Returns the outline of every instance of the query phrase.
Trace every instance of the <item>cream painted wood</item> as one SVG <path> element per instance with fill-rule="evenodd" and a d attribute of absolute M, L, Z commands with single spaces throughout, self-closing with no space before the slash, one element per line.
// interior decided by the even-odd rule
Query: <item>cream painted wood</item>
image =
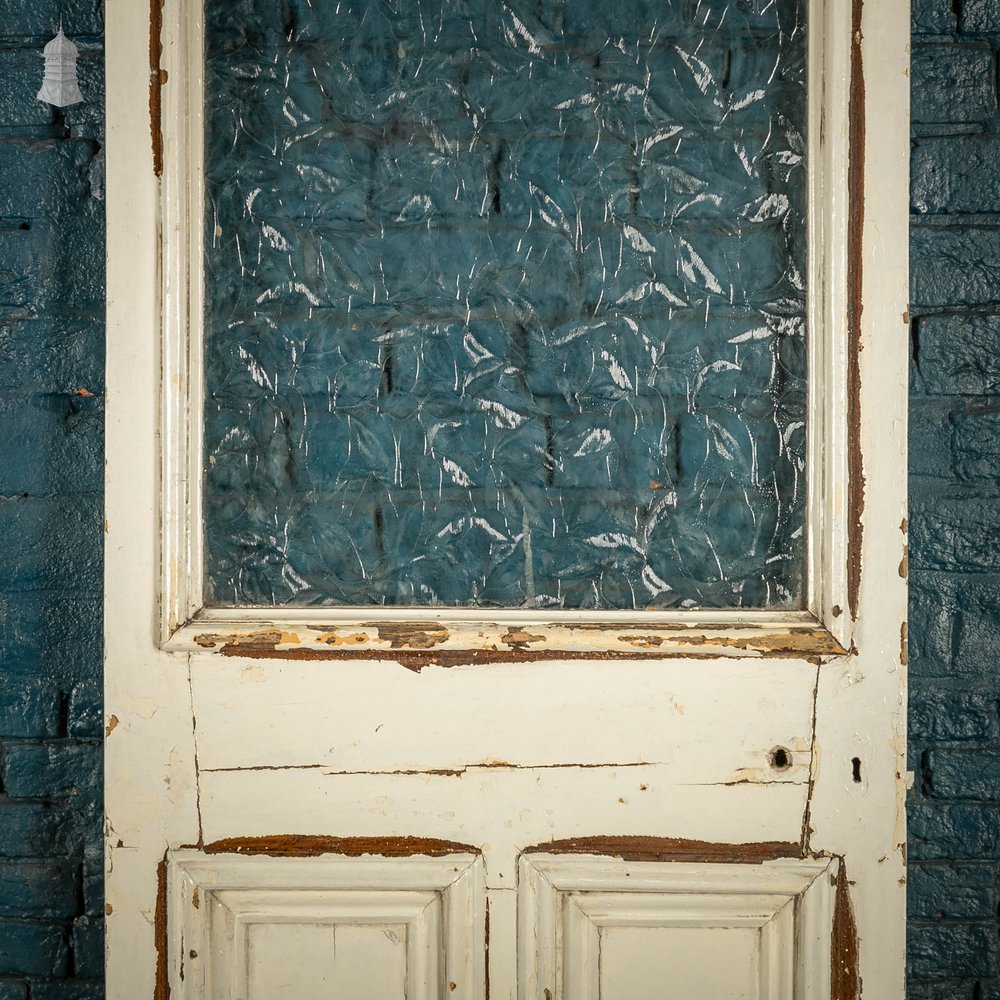
<path fill-rule="evenodd" d="M 759 864 L 628 863 L 600 856 L 522 856 L 519 871 L 519 998 L 551 997 L 555 1000 L 635 1000 L 672 995 L 725 1000 L 830 1000 L 830 949 L 838 862 L 784 860 Z"/>
<path fill-rule="evenodd" d="M 203 51 L 202 0 L 172 0 L 163 10 L 164 67 L 172 84 L 163 90 L 164 171 L 161 207 L 163 286 L 162 502 L 160 638 L 166 648 L 191 652 L 262 643 L 276 653 L 297 649 L 376 652 L 520 651 L 528 647 L 534 655 L 604 651 L 636 655 L 699 652 L 717 656 L 763 654 L 779 649 L 820 655 L 843 653 L 851 643 L 851 617 L 842 613 L 848 606 L 848 461 L 845 440 L 848 417 L 848 255 L 844 227 L 849 201 L 846 115 L 849 97 L 851 0 L 816 0 L 809 26 L 808 318 L 807 593 L 803 611 L 731 611 L 561 612 L 556 619 L 542 611 L 489 612 L 451 609 L 380 609 L 377 616 L 359 609 L 220 609 L 203 606 L 201 569 L 202 445 L 199 423 L 190 416 L 202 413 L 203 273 L 203 69 L 196 55 Z M 422 623 L 424 627 L 413 639 L 378 626 L 393 622 Z"/>
<path fill-rule="evenodd" d="M 756 673 L 740 661 L 726 660 L 714 667 L 714 685 L 706 686 L 702 672 L 690 663 L 668 660 L 657 664 L 621 663 L 611 672 L 602 664 L 582 662 L 551 669 L 533 663 L 504 665 L 502 672 L 470 667 L 410 672 L 389 661 L 341 664 L 334 670 L 318 670 L 315 663 L 265 662 L 205 656 L 192 664 L 192 698 L 197 717 L 219 716 L 199 737 L 199 764 L 203 773 L 291 765 L 336 773 L 422 771 L 483 767 L 500 760 L 517 767 L 566 765 L 654 764 L 677 785 L 700 785 L 747 780 L 763 783 L 808 781 L 815 671 L 796 661 L 775 662 L 768 672 L 775 696 L 763 696 Z M 574 720 L 554 747 L 550 723 L 559 713 Z M 769 755 L 778 745 L 787 749 L 789 766 L 779 771 L 770 766 Z M 416 717 L 429 738 L 414 742 L 412 727 Z M 632 724 L 623 732 L 615 721 L 625 711 Z M 308 713 L 317 725 L 304 729 L 299 720 Z M 727 719 L 725 733 L 718 732 L 718 719 Z M 747 704 L 756 704 L 753 715 L 742 710 Z"/>
<path fill-rule="evenodd" d="M 437 836 L 482 848 L 490 889 L 507 890 L 516 884 L 517 859 L 525 847 L 587 835 L 625 836 L 649 832 L 703 841 L 708 833 L 723 843 L 785 841 L 799 829 L 809 792 L 806 784 L 676 785 L 653 767 L 556 767 L 548 768 L 477 768 L 458 776 L 425 773 L 326 775 L 313 769 L 283 768 L 200 775 L 202 824 L 206 843 L 238 837 L 262 837 L 288 830 L 316 836 L 331 833 L 371 837 L 391 832 L 421 837 Z"/>
<path fill-rule="evenodd" d="M 447 993 L 459 1000 L 482 1000 L 484 984 L 485 901 L 482 860 L 474 855 L 454 855 L 442 858 L 279 858 L 205 854 L 191 850 L 174 852 L 169 856 L 168 881 L 171 992 L 186 1000 L 311 1000 L 324 996 L 349 996 L 358 1000 L 433 1000 Z"/>
<path fill-rule="evenodd" d="M 165 947 L 166 973 L 179 985 L 179 939 L 198 925 L 235 949 L 237 916 L 261 974 L 254 983 L 225 972 L 213 989 L 272 993 L 283 988 L 269 956 L 281 951 L 308 957 L 294 965 L 303 991 L 324 974 L 345 976 L 358 997 L 366 987 L 357 966 L 330 964 L 318 941 L 338 926 L 342 893 L 443 892 L 439 887 L 392 885 L 375 876 L 401 859 L 310 859 L 362 864 L 365 882 L 320 888 L 311 922 L 252 921 L 250 914 L 304 911 L 309 882 L 286 874 L 263 885 L 217 884 L 226 863 L 297 864 L 303 860 L 206 854 L 196 845 L 281 834 L 379 838 L 432 837 L 465 844 L 479 858 L 490 925 L 464 945 L 448 941 L 443 953 L 472 949 L 480 987 L 501 1000 L 518 997 L 518 963 L 537 959 L 558 915 L 537 907 L 537 928 L 528 932 L 518 866 L 527 848 L 567 838 L 639 835 L 720 843 L 787 842 L 843 859 L 859 935 L 859 969 L 865 1000 L 899 1000 L 903 997 L 905 728 L 905 462 L 908 102 L 907 0 L 868 0 L 855 38 L 849 0 L 813 0 L 811 21 L 810 190 L 810 598 L 805 611 L 778 615 L 760 612 L 563 616 L 559 624 L 522 616 L 440 612 L 215 612 L 200 608 L 198 535 L 200 338 L 200 197 L 199 20 L 193 0 L 166 0 L 163 9 L 164 176 L 153 175 L 149 128 L 148 5 L 107 0 L 108 328 L 106 615 L 108 997 L 114 1000 L 159 996 L 157 942 Z M 828 903 L 803 890 L 793 911 L 755 930 L 730 911 L 726 926 L 666 924 L 670 909 L 622 903 L 634 924 L 614 924 L 610 909 L 644 883 L 652 899 L 664 896 L 658 863 L 630 864 L 630 889 L 602 883 L 571 891 L 607 908 L 579 911 L 580 949 L 597 933 L 604 978 L 586 978 L 584 956 L 569 972 L 603 998 L 654 996 L 666 962 L 676 977 L 708 976 L 704 961 L 747 973 L 761 996 L 779 996 L 787 977 L 787 920 L 819 930 L 794 953 L 795 982 L 829 983 Z M 862 212 L 858 424 L 849 427 L 848 220 Z M 168 851 L 171 893 L 183 863 L 217 888 L 214 907 L 178 912 L 171 894 L 169 941 L 158 913 L 158 873 Z M 848 591 L 848 456 L 860 444 L 864 481 L 858 601 L 852 612 Z M 865 127 L 864 202 L 848 188 L 851 45 L 859 52 L 867 99 L 854 112 Z M 378 950 L 382 989 L 397 989 L 405 952 L 362 922 L 349 932 Z M 725 897 L 729 866 L 706 866 L 697 883 L 672 894 Z M 539 662 L 472 662 L 471 649 Z M 371 659 L 289 659 L 305 651 L 314 657 L 367 654 Z M 792 758 L 787 770 L 772 765 L 778 746 Z M 740 878 L 781 865 L 741 865 Z M 386 625 L 418 622 L 409 639 Z M 647 659 L 571 659 L 606 654 Z"/>

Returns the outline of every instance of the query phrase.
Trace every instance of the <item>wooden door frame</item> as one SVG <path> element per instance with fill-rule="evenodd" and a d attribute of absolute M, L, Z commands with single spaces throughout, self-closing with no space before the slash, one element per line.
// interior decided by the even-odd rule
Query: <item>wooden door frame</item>
<path fill-rule="evenodd" d="M 678 609 L 640 612 L 546 611 L 431 608 L 338 609 L 334 608 L 215 609 L 204 607 L 201 530 L 203 462 L 201 424 L 193 416 L 203 412 L 203 187 L 204 75 L 201 61 L 190 56 L 204 50 L 202 0 L 174 0 L 163 8 L 159 29 L 163 52 L 153 86 L 155 161 L 162 169 L 159 234 L 163 320 L 161 466 L 163 530 L 159 561 L 161 578 L 160 637 L 164 649 L 344 659 L 396 657 L 417 663 L 572 658 L 599 650 L 614 658 L 661 658 L 666 655 L 755 656 L 836 656 L 850 649 L 858 570 L 857 498 L 843 485 L 851 481 L 852 387 L 851 260 L 845 225 L 851 206 L 851 0 L 822 0 L 809 23 L 808 116 L 808 274 L 807 563 L 805 608 L 800 611 Z"/>
<path fill-rule="evenodd" d="M 201 209 L 191 171 L 198 158 L 201 131 L 191 33 L 200 30 L 184 0 L 108 1 L 107 38 L 108 194 L 108 324 L 106 558 L 106 684 L 109 998 L 154 993 L 158 881 L 165 849 L 192 843 L 198 826 L 196 750 L 188 688 L 174 681 L 190 668 L 190 653 L 212 651 L 243 656 L 339 658 L 343 635 L 359 635 L 349 656 L 398 660 L 412 666 L 511 659 L 638 658 L 729 656 L 802 659 L 816 663 L 816 697 L 838 704 L 838 719 L 817 718 L 812 740 L 826 755 L 814 755 L 804 837 L 810 852 L 845 855 L 845 844 L 857 845 L 857 862 L 846 852 L 848 870 L 860 880 L 854 900 L 861 940 L 878 934 L 879 954 L 861 949 L 861 974 L 868 997 L 901 997 L 904 932 L 900 893 L 905 832 L 906 424 L 907 361 L 909 13 L 907 0 L 814 0 L 813 38 L 821 40 L 825 70 L 812 69 L 811 131 L 824 137 L 810 194 L 812 288 L 810 353 L 810 607 L 803 613 L 691 613 L 561 616 L 558 623 L 520 612 L 490 616 L 438 611 L 362 614 L 205 612 L 193 581 L 200 578 L 196 533 L 200 434 L 189 434 L 189 414 L 197 413 L 200 354 L 197 330 Z M 857 756 L 858 794 L 877 804 L 879 822 L 846 814 L 841 804 L 852 779 L 837 762 Z M 861 750 L 844 747 L 844 716 L 861 736 Z M 162 784 L 167 763 L 192 780 Z M 855 654 L 861 648 L 867 657 L 863 671 Z M 149 53 L 135 40 L 150 37 Z"/>

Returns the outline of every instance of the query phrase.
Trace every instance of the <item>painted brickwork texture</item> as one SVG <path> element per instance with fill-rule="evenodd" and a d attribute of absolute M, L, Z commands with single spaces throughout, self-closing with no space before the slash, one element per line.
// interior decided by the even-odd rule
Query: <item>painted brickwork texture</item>
<path fill-rule="evenodd" d="M 0 519 L 0 1000 L 94 1000 L 102 995 L 103 941 L 101 714 L 104 227 L 103 154 L 103 3 L 99 0 L 0 0 Z M 80 81 L 87 103 L 59 111 L 36 100 L 43 64 L 41 49 L 60 24 L 80 47 Z"/>
<path fill-rule="evenodd" d="M 910 802 L 909 969 L 911 1000 L 999 1000 L 997 883 L 1000 870 L 1000 730 L 998 724 L 1000 637 L 1000 287 L 1000 125 L 997 102 L 997 50 L 1000 45 L 999 0 L 914 0 L 912 70 L 912 371 L 910 424 L 911 572 L 910 582 L 911 758 L 917 781 Z"/>

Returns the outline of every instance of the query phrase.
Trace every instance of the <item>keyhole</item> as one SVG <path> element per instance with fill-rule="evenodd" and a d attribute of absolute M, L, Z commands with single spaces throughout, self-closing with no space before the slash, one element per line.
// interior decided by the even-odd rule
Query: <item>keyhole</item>
<path fill-rule="evenodd" d="M 773 769 L 779 771 L 784 771 L 792 766 L 792 756 L 790 752 L 787 748 L 779 746 L 773 749 L 770 754 L 770 764 Z"/>
<path fill-rule="evenodd" d="M 852 767 L 853 781 L 856 783 L 862 783 L 861 762 L 860 757 L 854 757 L 852 760 Z"/>

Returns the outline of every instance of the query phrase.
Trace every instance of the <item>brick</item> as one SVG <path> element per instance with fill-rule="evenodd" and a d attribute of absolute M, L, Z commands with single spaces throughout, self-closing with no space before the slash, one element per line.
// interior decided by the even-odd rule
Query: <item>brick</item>
<path fill-rule="evenodd" d="M 942 976 L 967 976 L 990 975 L 996 969 L 998 953 L 997 936 L 993 926 L 965 925 L 941 925 L 937 926 L 911 926 L 908 934 L 907 963 L 910 973 L 915 976 L 927 976 L 931 974 Z"/>
<path fill-rule="evenodd" d="M 1000 408 L 987 404 L 967 404 L 964 408 L 955 413 L 952 419 L 953 430 L 952 451 L 954 469 L 958 479 L 967 481 L 984 478 L 992 480 L 1000 477 Z"/>
<path fill-rule="evenodd" d="M 74 916 L 77 908 L 78 866 L 73 860 L 23 860 L 19 861 L 0 861 L 0 917 L 64 918 Z"/>
<path fill-rule="evenodd" d="M 934 395 L 982 395 L 1000 392 L 1000 316 L 949 315 L 921 317 L 916 325 L 917 388 L 924 393 Z"/>
<path fill-rule="evenodd" d="M 1000 860 L 1000 808 L 992 804 L 946 803 L 917 800 L 911 802 L 908 809 L 908 839 L 910 860 Z"/>
<path fill-rule="evenodd" d="M 97 820 L 96 833 L 100 830 L 99 815 L 85 817 L 81 811 L 40 802 L 16 802 L 0 798 L 0 858 L 28 858 L 38 856 L 71 856 L 83 849 L 87 820 Z"/>
<path fill-rule="evenodd" d="M 916 687 L 911 690 L 909 729 L 911 739 L 933 742 L 944 741 L 990 740 L 1000 735 L 997 700 L 995 695 L 972 692 L 939 690 L 929 687 Z"/>
<path fill-rule="evenodd" d="M 916 677 L 938 665 L 948 665 L 952 654 L 955 618 L 959 597 L 959 584 L 945 574 L 911 574 L 908 633 L 909 665 Z"/>
<path fill-rule="evenodd" d="M 40 226 L 32 229 L 20 229 L 13 231 L 0 231 L 0 311 L 22 311 L 35 308 L 36 290 L 43 284 L 43 243 L 40 239 Z"/>
<path fill-rule="evenodd" d="M 911 542 L 911 565 L 919 569 L 935 569 L 970 572 L 988 572 L 1000 566 L 1000 500 L 992 498 L 945 497 L 913 505 L 910 520 Z"/>
<path fill-rule="evenodd" d="M 82 871 L 84 915 L 92 917 L 98 916 L 103 917 L 105 901 L 104 884 L 104 868 L 103 857 L 95 858 L 85 858 Z"/>
<path fill-rule="evenodd" d="M 961 7 L 960 30 L 964 33 L 997 33 L 1000 22 L 1000 0 L 962 0 Z"/>
<path fill-rule="evenodd" d="M 951 34 L 957 29 L 957 21 L 954 11 L 953 0 L 913 0 L 911 7 L 911 32 L 916 35 L 927 34 Z"/>
<path fill-rule="evenodd" d="M 103 983 L 97 980 L 74 979 L 60 982 L 38 982 L 32 984 L 31 993 L 32 1000 L 104 1000 L 105 994 Z"/>
<path fill-rule="evenodd" d="M 959 589 L 955 615 L 953 666 L 956 673 L 961 672 L 971 676 L 977 673 L 985 680 L 995 676 L 995 665 L 1000 654 L 1000 590 L 993 579 L 987 579 L 980 584 L 966 583 Z M 975 531 L 975 522 L 970 522 L 969 529 Z"/>
<path fill-rule="evenodd" d="M 103 918 L 95 920 L 84 918 L 74 922 L 72 941 L 73 939 L 74 970 L 81 978 L 98 978 L 103 975 L 104 959 L 104 923 Z"/>
<path fill-rule="evenodd" d="M 17 677 L 0 677 L 0 738 L 45 738 L 59 735 L 61 695 L 56 684 L 43 679 L 24 679 Z"/>
<path fill-rule="evenodd" d="M 997 895 L 997 870 L 991 865 L 916 864 L 909 866 L 907 878 L 907 896 L 908 914 L 910 918 L 967 919 L 990 919 L 995 915 Z"/>
<path fill-rule="evenodd" d="M 67 212 L 79 210 L 79 205 L 91 196 L 89 174 L 95 155 L 93 143 L 81 141 L 8 142 L 0 145 L 0 169 L 6 180 L 0 193 L 0 217 L 32 219 L 44 218 L 57 219 Z M 0 121 L 7 121 L 1 114 Z"/>
<path fill-rule="evenodd" d="M 75 589 L 99 593 L 102 587 L 102 504 L 100 498 L 71 496 L 55 498 L 0 498 L 0 521 L 5 529 L 0 538 L 0 590 L 11 591 L 50 590 L 71 586 Z"/>
<path fill-rule="evenodd" d="M 981 750 L 937 749 L 930 752 L 928 767 L 935 798 L 964 799 L 982 801 L 1000 801 L 1000 754 L 993 749 Z"/>
<path fill-rule="evenodd" d="M 997 110 L 992 48 L 985 44 L 923 43 L 914 46 L 911 65 L 911 117 L 914 124 L 986 124 Z"/>
<path fill-rule="evenodd" d="M 1000 229 L 982 226 L 974 226 L 950 228 L 916 225 L 911 227 L 911 298 L 914 309 L 987 306 L 1000 302 Z"/>
<path fill-rule="evenodd" d="M 101 739 L 103 734 L 102 686 L 100 677 L 95 677 L 76 684 L 70 693 L 68 712 L 68 730 L 71 737 Z"/>
<path fill-rule="evenodd" d="M 64 926 L 39 922 L 0 919 L 0 974 L 59 977 L 65 976 L 69 969 L 69 953 L 68 936 Z"/>
<path fill-rule="evenodd" d="M 70 395 L 47 395 L 22 398 L 8 396 L 0 399 L 0 425 L 5 429 L 0 441 L 0 495 L 10 495 L 18 493 L 47 494 L 98 492 L 103 486 L 103 413 L 100 398 Z"/>
<path fill-rule="evenodd" d="M 64 741 L 53 742 L 9 743 L 2 748 L 2 774 L 5 793 L 12 798 L 56 798 L 79 795 L 93 795 L 101 782 L 101 744 Z"/>
<path fill-rule="evenodd" d="M 986 1000 L 985 996 L 975 993 L 979 981 L 971 980 L 946 979 L 934 981 L 920 980 L 910 977 L 907 982 L 907 1000 Z"/>
<path fill-rule="evenodd" d="M 910 419 L 908 425 L 909 455 L 909 476 L 925 476 L 950 479 L 953 471 L 951 443 L 953 432 L 951 407 L 939 400 L 913 400 L 910 404 Z"/>
<path fill-rule="evenodd" d="M 1000 136 L 965 135 L 945 138 L 923 138 L 916 141 L 911 152 L 911 207 L 918 213 L 981 214 L 1000 213 L 1000 192 L 995 182 L 996 163 L 1000 157 Z"/>
<path fill-rule="evenodd" d="M 62 691 L 70 691 L 75 684 L 100 679 L 102 659 L 102 608 L 99 593 L 68 593 L 57 590 L 14 593 L 8 583 L 6 595 L 0 588 L 0 653 L 3 658 L 5 672 L 12 681 L 40 677 L 59 685 Z M 73 578 L 62 582 L 71 587 L 79 582 Z M 89 530 L 98 533 L 100 528 L 95 526 Z"/>
<path fill-rule="evenodd" d="M 0 321 L 0 392 L 73 394 L 82 388 L 98 396 L 104 391 L 104 326 L 101 316 L 90 319 L 83 317 L 63 318 L 53 317 L 40 320 L 18 320 Z"/>

